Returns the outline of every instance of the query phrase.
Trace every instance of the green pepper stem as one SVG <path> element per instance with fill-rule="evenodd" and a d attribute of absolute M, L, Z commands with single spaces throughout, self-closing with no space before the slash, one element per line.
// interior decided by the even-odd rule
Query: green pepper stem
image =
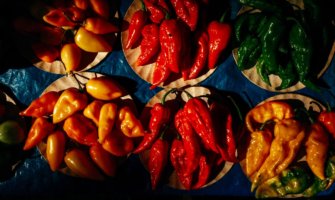
<path fill-rule="evenodd" d="M 166 97 L 171 93 L 175 92 L 179 89 L 175 88 L 172 88 L 172 89 L 166 92 L 163 96 L 161 100 L 161 104 L 164 105 L 166 101 Z"/>
<path fill-rule="evenodd" d="M 189 99 L 193 98 L 193 97 L 189 92 L 184 89 L 182 92 L 185 92 Z"/>
<path fill-rule="evenodd" d="M 240 121 L 243 121 L 243 119 L 241 111 L 234 99 L 229 95 L 226 97 L 231 101 L 235 108 L 239 117 Z"/>

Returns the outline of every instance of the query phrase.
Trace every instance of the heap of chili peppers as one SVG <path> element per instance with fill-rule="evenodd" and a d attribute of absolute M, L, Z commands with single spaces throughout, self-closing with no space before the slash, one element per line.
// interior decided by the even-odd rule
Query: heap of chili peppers
<path fill-rule="evenodd" d="M 170 79 L 168 78 L 181 77 L 185 80 L 194 79 L 202 75 L 207 71 L 216 67 L 219 63 L 223 54 L 226 50 L 230 40 L 231 34 L 231 25 L 223 19 L 216 19 L 208 17 L 213 13 L 208 12 L 208 8 L 212 7 L 213 1 L 189 0 L 171 0 L 167 1 L 161 0 L 146 0 L 142 2 L 141 9 L 134 12 L 130 17 L 128 33 L 125 42 L 125 49 L 133 49 L 139 46 L 140 50 L 139 56 L 135 67 L 143 66 L 146 67 L 153 67 L 152 72 L 151 89 L 166 84 Z M 227 13 L 223 10 L 220 10 L 221 15 Z"/>
<path fill-rule="evenodd" d="M 173 170 L 176 174 L 176 178 L 181 184 L 183 188 L 188 190 L 201 188 L 216 176 L 225 164 L 227 162 L 238 162 L 236 151 L 237 143 L 237 129 L 233 128 L 233 122 L 236 126 L 240 121 L 235 119 L 235 114 L 231 108 L 228 100 L 216 99 L 212 101 L 213 96 L 207 96 L 209 104 L 205 99 L 206 97 L 197 96 L 193 97 L 183 89 L 171 89 L 164 94 L 161 102 L 157 102 L 149 109 L 147 122 L 142 121 L 144 125 L 148 122 L 147 131 L 133 152 L 143 155 L 147 155 L 146 160 L 151 179 L 152 189 L 157 188 L 158 184 L 164 182 L 163 176 L 169 176 L 168 172 L 171 171 L 168 166 L 172 166 Z M 176 98 L 171 100 L 166 101 L 167 96 L 172 93 L 176 94 Z M 185 91 L 188 95 L 189 100 L 182 100 L 181 95 Z"/>

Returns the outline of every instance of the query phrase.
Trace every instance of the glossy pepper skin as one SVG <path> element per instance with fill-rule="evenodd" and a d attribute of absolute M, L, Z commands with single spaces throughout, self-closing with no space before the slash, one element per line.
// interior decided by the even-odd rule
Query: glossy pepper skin
<path fill-rule="evenodd" d="M 53 9 L 48 12 L 48 13 L 43 16 L 43 21 L 44 21 L 49 24 L 53 26 L 60 27 L 74 27 L 77 25 L 67 17 L 62 9 L 58 8 L 57 9 Z"/>
<path fill-rule="evenodd" d="M 103 76 L 99 77 L 91 78 L 91 79 L 87 81 L 86 86 L 85 88 L 87 93 L 96 99 L 101 100 L 107 100 L 105 101 L 116 99 L 124 95 L 124 91 L 123 90 L 118 83 L 111 78 L 106 76 Z"/>
<path fill-rule="evenodd" d="M 129 31 L 125 48 L 127 49 L 132 48 L 141 37 L 141 31 L 143 28 L 147 23 L 148 16 L 147 15 L 146 11 L 142 10 L 137 10 L 133 15 L 130 21 L 128 31 Z"/>
<path fill-rule="evenodd" d="M 171 112 L 169 108 L 165 106 L 161 103 L 157 103 L 155 104 L 154 104 L 150 111 L 150 115 L 151 115 L 148 128 L 149 128 L 149 132 L 145 132 L 142 140 L 139 145 L 138 145 L 134 151 L 134 153 L 139 153 L 150 148 L 154 142 L 159 136 L 159 134 L 163 131 L 170 119 Z"/>
<path fill-rule="evenodd" d="M 217 146 L 218 144 L 215 131 L 214 129 L 212 120 L 209 108 L 207 107 L 206 102 L 200 98 L 194 97 L 196 98 L 192 98 L 187 101 L 184 107 L 185 115 L 188 120 L 197 134 L 199 135 L 206 148 L 209 149 L 214 152 L 217 153 L 219 152 Z"/>
<path fill-rule="evenodd" d="M 89 4 L 93 11 L 100 16 L 106 19 L 109 19 L 110 15 L 110 6 L 108 0 L 89 0 Z"/>
<path fill-rule="evenodd" d="M 144 135 L 144 130 L 140 120 L 136 117 L 133 111 L 127 106 L 120 108 L 117 118 L 120 129 L 123 134 L 128 137 L 139 137 Z"/>
<path fill-rule="evenodd" d="M 116 159 L 109 153 L 105 150 L 103 148 L 101 145 L 102 144 L 96 144 L 92 146 L 91 146 L 89 150 L 89 153 L 90 157 L 92 160 L 104 173 L 105 174 L 109 176 L 115 176 L 117 167 Z"/>
<path fill-rule="evenodd" d="M 51 133 L 55 126 L 45 118 L 43 117 L 39 117 L 37 118 L 36 118 L 31 127 L 28 133 L 25 143 L 23 147 L 23 150 L 28 150 L 34 147 L 44 139 L 47 135 Z"/>
<path fill-rule="evenodd" d="M 103 142 L 102 145 L 103 148 L 110 153 L 115 156 L 122 157 L 122 156 L 126 156 L 132 152 L 134 147 L 134 141 L 130 138 L 126 136 L 117 128 L 115 128 L 112 132 L 111 134 L 107 135 L 107 136 Z"/>
<path fill-rule="evenodd" d="M 98 169 L 90 158 L 89 154 L 85 151 L 81 149 L 75 148 L 74 148 L 67 152 L 64 158 L 64 160 L 68 168 L 74 173 L 80 177 L 99 181 L 104 180 L 104 176 L 102 174 Z"/>
<path fill-rule="evenodd" d="M 141 42 L 140 47 L 141 52 L 137 60 L 137 66 L 140 66 L 145 65 L 152 62 L 155 57 L 160 50 L 159 31 L 159 27 L 157 24 L 151 23 L 153 24 L 148 24 L 144 26 L 141 33 L 142 33 L 142 38 Z"/>
<path fill-rule="evenodd" d="M 199 13 L 199 3 L 195 0 L 172 0 L 170 1 L 174 9 L 177 16 L 189 26 L 191 31 L 194 31 L 196 28 L 198 23 Z"/>
<path fill-rule="evenodd" d="M 329 109 L 321 112 L 318 116 L 318 120 L 327 130 L 332 136 L 334 139 L 335 137 L 335 112 Z"/>
<path fill-rule="evenodd" d="M 85 51 L 94 53 L 101 52 L 111 52 L 113 49 L 112 41 L 108 40 L 106 39 L 108 38 L 101 36 L 103 35 L 93 33 L 87 30 L 83 27 L 80 27 L 75 34 L 74 39 L 75 44 L 80 48 Z"/>
<path fill-rule="evenodd" d="M 31 102 L 29 106 L 24 110 L 19 113 L 22 116 L 37 117 L 48 116 L 52 114 L 53 112 L 54 107 L 60 95 L 61 94 L 57 91 L 51 91 L 43 94 L 39 97 Z"/>
<path fill-rule="evenodd" d="M 197 179 L 196 183 L 191 187 L 194 189 L 198 189 L 204 186 L 208 181 L 212 171 L 212 165 L 209 160 L 205 155 L 201 155 L 199 159 L 199 170 Z"/>
<path fill-rule="evenodd" d="M 143 2 L 149 14 L 149 19 L 154 23 L 159 24 L 165 19 L 167 14 L 170 12 L 169 9 L 168 5 L 166 4 L 165 0 L 143 0 Z"/>
<path fill-rule="evenodd" d="M 208 25 L 207 30 L 209 37 L 209 46 L 208 63 L 208 67 L 211 69 L 215 68 L 221 54 L 226 48 L 227 47 L 230 40 L 232 29 L 232 28 L 229 23 L 224 23 L 219 21 L 213 20 Z"/>
<path fill-rule="evenodd" d="M 74 71 L 78 71 L 79 70 L 82 54 L 82 50 L 74 43 L 66 43 L 68 44 L 64 44 L 61 48 L 60 55 L 61 60 L 63 63 L 64 64 L 66 73 L 70 73 Z"/>
<path fill-rule="evenodd" d="M 158 86 L 166 81 L 169 77 L 171 73 L 171 71 L 168 66 L 167 63 L 167 61 L 163 52 L 161 51 L 159 54 L 154 67 L 152 80 L 152 84 L 150 87 L 151 90 L 155 89 Z"/>
<path fill-rule="evenodd" d="M 118 111 L 117 113 L 118 106 L 114 103 L 105 103 L 101 108 L 99 115 L 98 132 L 98 141 L 99 143 L 103 143 L 103 142 L 107 136 L 108 135 L 113 131 L 114 125 L 117 118 Z"/>
<path fill-rule="evenodd" d="M 208 35 L 206 31 L 198 31 L 195 37 L 197 44 L 197 49 L 195 54 L 195 58 L 189 72 L 188 79 L 192 79 L 197 78 L 204 68 L 206 68 L 207 64 L 207 59 L 209 51 L 209 47 L 208 45 L 209 39 Z"/>
<path fill-rule="evenodd" d="M 65 149 L 66 141 L 65 134 L 64 132 L 60 130 L 57 130 L 53 132 L 47 137 L 47 139 L 46 158 L 52 171 L 55 171 L 60 168 L 60 166 L 63 162 L 64 157 L 65 153 Z"/>
<path fill-rule="evenodd" d="M 261 53 L 261 47 L 259 38 L 250 36 L 248 36 L 241 44 L 238 49 L 237 56 L 238 57 L 237 64 L 239 70 L 244 70 L 249 69 L 254 66 L 255 66 Z"/>
<path fill-rule="evenodd" d="M 76 113 L 65 120 L 63 125 L 63 129 L 70 138 L 79 143 L 85 145 L 89 146 L 93 145 L 97 143 L 98 137 L 97 129 L 94 123 L 90 120 L 80 113 Z"/>
<path fill-rule="evenodd" d="M 166 166 L 168 160 L 169 144 L 165 139 L 159 138 L 153 144 L 150 150 L 149 155 L 148 168 L 150 175 L 151 181 L 151 185 L 152 189 L 156 189 L 157 186 L 161 178 L 163 172 Z"/>
<path fill-rule="evenodd" d="M 102 107 L 104 104 L 104 102 L 99 100 L 93 100 L 92 102 L 87 105 L 83 111 L 83 114 L 86 118 L 90 119 L 94 122 L 96 126 L 99 126 L 99 121 L 100 111 Z"/>
<path fill-rule="evenodd" d="M 82 110 L 86 107 L 88 100 L 88 99 L 87 95 L 79 90 L 79 89 L 71 87 L 66 89 L 61 92 L 61 94 L 56 103 L 53 110 L 53 123 L 58 123 L 62 121 L 76 112 L 80 110 Z"/>
<path fill-rule="evenodd" d="M 308 165 L 312 171 L 319 179 L 323 180 L 326 178 L 325 175 L 325 165 L 328 154 L 329 140 L 327 132 L 321 124 L 317 122 L 316 122 L 311 125 L 311 126 L 308 132 L 307 140 L 305 144 L 306 148 L 306 160 L 308 164 Z"/>
<path fill-rule="evenodd" d="M 86 18 L 83 25 L 85 29 L 92 32 L 96 34 L 102 34 L 115 33 L 120 31 L 120 28 L 116 25 L 101 17 L 90 17 Z"/>

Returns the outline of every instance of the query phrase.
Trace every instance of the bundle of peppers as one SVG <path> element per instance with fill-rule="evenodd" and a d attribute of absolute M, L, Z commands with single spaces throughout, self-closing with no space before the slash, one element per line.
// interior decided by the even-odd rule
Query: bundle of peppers
<path fill-rule="evenodd" d="M 193 97 L 189 94 L 189 99 L 185 101 L 181 99 L 181 93 L 186 92 L 181 89 L 171 89 L 165 93 L 161 101 L 154 104 L 149 110 L 147 120 L 142 120 L 143 124 L 147 124 L 147 130 L 142 139 L 133 152 L 143 156 L 151 178 L 151 183 L 152 189 L 157 188 L 158 184 L 166 182 L 164 177 L 171 176 L 171 171 L 173 172 L 182 188 L 188 190 L 201 188 L 212 180 L 222 169 L 226 162 L 237 162 L 236 148 L 237 144 L 237 131 L 235 128 L 239 121 L 235 119 L 235 115 L 230 106 L 230 102 L 223 99 L 205 102 L 204 97 L 197 96 Z M 176 94 L 176 98 L 171 100 L 165 101 L 166 97 L 172 92 Z M 213 95 L 206 98 L 212 99 Z"/>
<path fill-rule="evenodd" d="M 116 38 L 115 34 L 120 31 L 119 25 L 112 14 L 113 6 L 108 0 L 80 0 L 62 1 L 54 0 L 47 3 L 44 1 L 37 1 L 31 4 L 29 9 L 31 17 L 18 17 L 13 20 L 13 25 L 14 29 L 27 38 L 31 45 L 32 51 L 39 60 L 49 63 L 59 60 L 64 64 L 66 74 L 75 71 L 79 71 L 84 68 L 83 63 L 87 62 L 87 56 L 93 53 L 104 52 L 111 52 Z"/>
<path fill-rule="evenodd" d="M 81 84 L 79 88 L 75 87 L 71 87 L 58 91 L 49 91 L 44 93 L 39 97 L 32 101 L 28 107 L 20 112 L 20 115 L 31 119 L 32 123 L 27 136 L 24 142 L 23 150 L 27 151 L 38 146 L 45 157 L 52 171 L 64 170 L 80 177 L 96 180 L 102 180 L 109 176 L 115 176 L 119 162 L 132 152 L 134 148 L 136 138 L 144 135 L 144 130 L 140 121 L 137 116 L 133 106 L 126 101 L 120 98 L 127 94 L 114 79 L 106 76 L 90 78 L 85 84 Z"/>
<path fill-rule="evenodd" d="M 331 19 L 325 15 L 326 9 L 319 0 L 302 0 L 304 6 L 304 10 L 298 7 L 285 0 L 267 1 L 269 0 L 240 0 L 239 2 L 244 6 L 251 7 L 251 9 L 239 15 L 235 20 L 234 26 L 235 34 L 235 46 L 238 48 L 237 53 L 237 66 L 240 71 L 255 67 L 262 81 L 271 87 L 269 75 L 273 74 L 279 76 L 281 80 L 280 85 L 273 89 L 280 90 L 286 89 L 300 82 L 308 88 L 318 92 L 320 89 L 316 82 L 317 74 L 321 72 L 322 67 L 326 64 L 328 55 L 334 40 L 334 31 L 331 24 Z"/>
<path fill-rule="evenodd" d="M 333 157 L 334 147 L 331 145 L 334 141 L 333 134 L 329 128 L 329 124 L 333 123 L 330 117 L 335 112 L 323 110 L 317 111 L 312 109 L 306 110 L 305 106 L 299 102 L 284 100 L 270 100 L 253 108 L 246 114 L 245 121 L 246 130 L 245 137 L 245 146 L 242 151 L 241 155 L 245 155 L 243 163 L 245 173 L 251 182 L 251 191 L 256 190 L 256 198 L 275 197 L 282 197 L 291 194 L 297 194 L 309 197 L 327 189 L 334 182 L 334 166 Z M 304 162 L 296 163 L 303 156 L 305 156 Z"/>
<path fill-rule="evenodd" d="M 142 0 L 142 8 L 134 12 L 130 19 L 127 37 L 124 46 L 125 50 L 139 47 L 140 53 L 137 59 L 136 67 L 140 67 L 147 65 L 154 68 L 152 74 L 151 89 L 164 84 L 175 77 L 181 77 L 185 80 L 194 79 L 205 73 L 208 69 L 214 69 L 219 63 L 221 57 L 229 44 L 231 33 L 231 27 L 229 23 L 224 21 L 224 18 L 220 19 L 212 19 L 208 16 L 211 14 L 208 8 L 214 1 L 188 0 L 171 0 L 167 1 L 161 0 Z M 202 20 L 199 15 L 204 17 Z"/>

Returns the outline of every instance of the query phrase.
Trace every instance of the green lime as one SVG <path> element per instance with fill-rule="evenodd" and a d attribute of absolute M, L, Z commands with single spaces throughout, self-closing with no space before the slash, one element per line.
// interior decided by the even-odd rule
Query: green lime
<path fill-rule="evenodd" d="M 25 138 L 25 134 L 23 129 L 17 121 L 12 120 L 8 120 L 3 122 L 0 124 L 0 142 L 10 145 L 18 144 L 22 142 Z"/>

